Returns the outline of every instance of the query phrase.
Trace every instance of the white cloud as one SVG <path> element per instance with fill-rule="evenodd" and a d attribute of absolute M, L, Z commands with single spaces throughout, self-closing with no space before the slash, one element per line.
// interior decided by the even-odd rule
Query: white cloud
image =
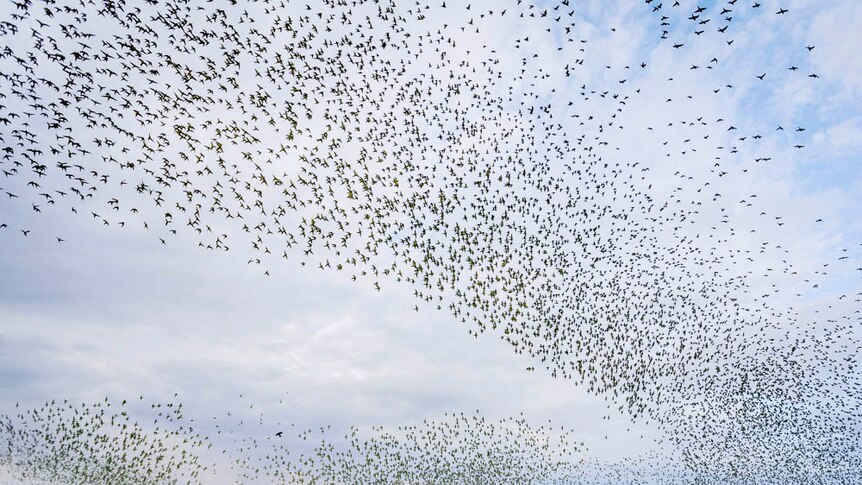
<path fill-rule="evenodd" d="M 814 62 L 818 69 L 828 77 L 840 80 L 849 91 L 856 91 L 862 88 L 862 58 L 859 54 L 859 47 L 862 43 L 862 3 L 851 1 L 847 2 L 832 2 L 831 8 L 818 12 L 811 22 L 811 41 L 815 48 L 811 53 Z"/>
<path fill-rule="evenodd" d="M 826 128 L 817 132 L 813 137 L 814 141 L 823 144 L 824 148 L 835 154 L 857 156 L 859 155 L 859 149 L 862 148 L 862 118 L 854 118 L 844 120 L 837 124 Z"/>

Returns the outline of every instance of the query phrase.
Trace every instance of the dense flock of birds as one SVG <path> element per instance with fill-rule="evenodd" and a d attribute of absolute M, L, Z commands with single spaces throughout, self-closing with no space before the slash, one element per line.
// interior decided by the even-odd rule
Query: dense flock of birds
<path fill-rule="evenodd" d="M 206 437 L 177 401 L 143 406 L 143 396 L 131 402 L 116 403 L 108 399 L 92 404 L 47 402 L 38 408 L 3 417 L 0 433 L 0 467 L 5 467 L 11 478 L 30 483 L 84 483 L 93 485 L 210 483 L 217 476 L 221 483 L 346 484 L 363 485 L 378 483 L 442 484 L 495 484 L 570 483 L 575 474 L 584 475 L 574 460 L 582 447 L 572 441 L 569 429 L 530 425 L 522 416 L 490 421 L 478 415 L 459 413 L 391 429 L 380 426 L 365 430 L 351 426 L 342 437 L 329 438 L 330 426 L 299 430 L 293 424 L 267 423 L 261 413 L 248 423 L 228 416 L 214 417 L 207 425 L 217 433 Z M 153 422 L 139 424 L 133 415 Z M 268 429 L 268 434 L 257 434 L 258 429 Z"/>
<path fill-rule="evenodd" d="M 122 403 L 107 398 L 93 403 L 47 402 L 34 409 L 16 409 L 16 414 L 0 416 L 0 482 L 11 485 L 28 484 L 84 483 L 92 485 L 189 484 L 334 484 L 355 485 L 378 484 L 519 484 L 554 485 L 590 483 L 650 484 L 716 483 L 723 480 L 703 470 L 694 470 L 657 452 L 612 463 L 589 458 L 586 448 L 574 440 L 575 432 L 562 426 L 532 424 L 522 415 L 493 420 L 476 413 L 446 413 L 438 419 L 423 419 L 419 425 L 349 427 L 339 436 L 330 424 L 307 429 L 282 421 L 272 422 L 253 405 L 206 419 L 196 419 L 174 396 L 173 400 L 148 404 L 142 396 Z M 769 483 L 787 483 L 787 474 L 770 468 L 796 465 L 791 460 L 776 464 L 757 461 L 759 457 L 738 457 L 732 465 L 739 468 L 738 482 L 752 481 L 744 469 L 762 467 L 759 477 Z M 818 482 L 818 472 L 809 474 L 812 483 Z M 852 483 L 854 476 L 846 474 L 844 482 Z"/>
<path fill-rule="evenodd" d="M 426 419 L 419 425 L 399 426 L 390 430 L 382 426 L 373 427 L 370 432 L 352 426 L 339 440 L 327 437 L 328 427 L 302 431 L 296 435 L 297 440 L 314 440 L 313 451 L 297 459 L 291 456 L 291 447 L 277 442 L 266 448 L 266 453 L 246 453 L 233 463 L 241 472 L 241 482 L 259 483 L 262 478 L 267 483 L 332 483 L 356 485 L 374 483 L 456 484 L 460 483 L 487 484 L 572 483 L 568 478 L 576 468 L 572 461 L 580 449 L 570 441 L 570 432 L 564 429 L 552 430 L 545 426 L 533 427 L 523 418 L 512 418 L 490 421 L 478 415 L 459 413 L 435 421 Z M 266 445 L 254 439 L 243 438 L 246 447 L 259 448 Z"/>
<path fill-rule="evenodd" d="M 386 280 L 411 287 L 420 303 L 453 313 L 475 336 L 492 331 L 545 371 L 607 397 L 610 408 L 658 423 L 681 451 L 688 470 L 707 480 L 850 481 L 860 476 L 860 392 L 857 331 L 862 293 L 840 295 L 812 313 L 797 309 L 783 282 L 793 281 L 813 295 L 831 272 L 858 276 L 855 247 L 837 248 L 835 259 L 812 271 L 779 242 L 762 240 L 746 250 L 745 242 L 768 224 L 780 229 L 791 216 L 759 209 L 757 194 L 726 201 L 733 179 L 772 161 L 770 146 L 805 150 L 805 126 L 756 127 L 700 113 L 694 94 L 674 91 L 672 77 L 665 106 L 679 108 L 685 119 L 669 119 L 665 129 L 628 111 L 656 93 L 643 93 L 637 81 L 652 69 L 647 61 L 590 71 L 603 53 L 591 51 L 580 1 L 479 3 L 375 0 L 162 2 L 12 0 L 0 18 L 0 191 L 5 207 L 21 208 L 27 215 L 0 221 L 0 238 L 65 238 L 38 224 L 42 212 L 63 211 L 98 224 L 150 234 L 163 244 L 191 235 L 205 251 L 234 251 L 268 275 L 279 259 L 295 260 L 310 269 L 341 271 L 380 290 Z M 642 14 L 657 25 L 659 49 L 695 52 L 704 60 L 679 70 L 704 72 L 704 83 L 733 46 L 737 24 L 766 15 L 790 20 L 794 12 L 773 2 L 720 1 L 682 11 L 690 2 L 646 0 Z M 402 444 L 418 454 L 427 430 L 414 429 L 408 441 L 377 441 L 370 447 L 390 464 L 428 458 L 396 451 Z M 746 83 L 757 85 L 785 75 L 816 84 L 821 77 L 803 62 L 755 74 Z M 341 454 L 326 466 L 346 482 L 373 475 Z M 666 152 L 666 160 L 629 156 L 628 140 L 645 138 Z M 488 39 L 501 25 L 514 33 L 498 48 Z M 750 228 L 738 216 L 740 206 L 761 215 Z M 735 87 L 728 83 L 710 91 L 720 97 Z M 803 56 L 817 46 L 800 44 Z M 429 478 L 419 466 L 416 481 Z"/>
<path fill-rule="evenodd" d="M 301 429 L 292 423 L 272 422 L 253 405 L 204 420 L 192 418 L 176 397 L 168 402 L 146 403 L 143 396 L 130 400 L 83 403 L 49 401 L 34 409 L 17 409 L 15 414 L 0 416 L 0 481 L 11 484 L 85 483 L 90 485 L 195 484 L 227 483 L 334 484 L 355 485 L 378 484 L 492 484 L 651 483 L 693 483 L 705 477 L 655 454 L 610 464 L 588 459 L 584 444 L 575 442 L 573 430 L 550 425 L 534 426 L 523 415 L 491 420 L 478 413 L 447 413 L 439 419 L 425 419 L 419 424 L 392 427 L 374 426 L 367 429 L 351 426 L 338 437 L 330 425 Z"/>
<path fill-rule="evenodd" d="M 154 423 L 140 423 L 131 416 L 129 406 L 125 400 L 118 404 L 106 398 L 103 402 L 74 404 L 66 400 L 46 402 L 38 408 L 20 409 L 13 415 L 4 415 L 0 424 L 0 465 L 7 474 L 6 480 L 16 479 L 31 483 L 45 483 L 130 484 L 153 485 L 169 483 L 183 483 L 197 479 L 208 468 L 200 463 L 200 452 L 211 447 L 206 438 L 197 433 L 184 421 L 182 405 L 174 402 L 152 404 L 151 414 Z"/>

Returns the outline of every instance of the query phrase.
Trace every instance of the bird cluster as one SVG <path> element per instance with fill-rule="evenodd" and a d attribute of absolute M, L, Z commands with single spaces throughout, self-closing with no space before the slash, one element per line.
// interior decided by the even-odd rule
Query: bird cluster
<path fill-rule="evenodd" d="M 426 419 L 419 425 L 400 426 L 390 430 L 382 426 L 372 427 L 370 431 L 352 426 L 339 440 L 325 436 L 330 427 L 301 431 L 293 441 L 314 441 L 314 448 L 307 454 L 296 458 L 290 454 L 291 446 L 279 443 L 279 436 L 264 453 L 248 454 L 236 462 L 243 465 L 242 480 L 248 483 L 310 484 L 317 483 L 356 485 L 372 483 L 391 484 L 555 484 L 572 483 L 570 478 L 577 468 L 576 459 L 580 450 L 571 440 L 571 433 L 563 428 L 533 427 L 522 417 L 490 421 L 478 414 L 446 414 L 441 420 Z"/>
<path fill-rule="evenodd" d="M 581 37 L 577 1 L 535 5 L 519 0 L 482 8 L 464 3 L 325 0 L 309 4 L 278 0 L 191 3 L 177 0 L 143 3 L 16 0 L 0 22 L 0 170 L 4 203 L 23 205 L 29 216 L 0 228 L 32 239 L 31 226 L 42 211 L 62 209 L 107 226 L 127 226 L 154 234 L 162 244 L 187 232 L 207 251 L 236 251 L 269 274 L 274 259 L 298 260 L 305 267 L 345 272 L 380 289 L 385 279 L 409 286 L 421 302 L 453 313 L 476 336 L 490 330 L 556 377 L 570 379 L 608 398 L 618 410 L 658 421 L 688 454 L 689 466 L 720 478 L 738 476 L 730 456 L 768 457 L 800 464 L 794 476 L 811 470 L 806 464 L 827 455 L 852 472 L 860 430 L 858 348 L 852 324 L 858 322 L 860 295 L 842 295 L 827 321 L 803 321 L 795 307 L 780 304 L 781 288 L 756 296 L 751 281 L 759 262 L 782 261 L 763 270 L 764 278 L 802 278 L 787 249 L 765 241 L 752 251 L 738 249 L 745 232 L 733 218 L 738 205 L 721 197 L 731 171 L 747 172 L 751 167 L 732 161 L 766 136 L 756 132 L 728 140 L 740 130 L 725 119 L 710 120 L 690 110 L 664 145 L 673 161 L 699 159 L 689 134 L 698 132 L 717 154 L 705 177 L 674 171 L 670 194 L 652 189 L 662 162 L 620 157 L 626 111 L 642 99 L 633 72 L 648 72 L 648 64 L 607 67 L 633 73 L 618 80 L 569 84 L 588 68 L 588 40 Z M 743 7 L 732 0 L 694 9 L 689 18 L 696 37 L 729 36 L 734 11 L 764 12 L 759 3 Z M 505 53 L 488 46 L 482 36 L 504 21 L 523 31 L 549 32 L 558 45 L 554 56 L 541 49 L 535 36 L 517 36 Z M 665 12 L 683 7 L 647 0 L 644 18 L 661 14 L 662 39 L 675 33 Z M 708 61 L 685 70 L 713 69 L 722 53 L 710 51 Z M 720 436 L 722 453 L 704 453 L 699 446 Z M 823 268 L 803 282 L 814 289 L 827 272 Z M 762 220 L 782 226 L 782 216 L 761 211 Z M 666 47 L 677 53 L 692 42 L 681 38 Z M 654 133 L 654 126 L 627 126 L 628 132 Z M 833 266 L 850 267 L 846 248 Z M 738 204 L 755 208 L 757 193 Z M 751 166 L 771 161 L 771 156 L 759 155 Z M 772 14 L 789 19 L 786 8 Z"/>
<path fill-rule="evenodd" d="M 609 463 L 584 457 L 584 444 L 575 442 L 571 430 L 550 425 L 534 426 L 521 416 L 490 420 L 478 413 L 444 413 L 441 419 L 424 419 L 420 425 L 374 426 L 367 430 L 351 425 L 343 436 L 331 438 L 331 425 L 299 430 L 295 424 L 269 423 L 260 411 L 254 416 L 235 412 L 209 422 L 191 418 L 181 403 L 174 401 L 143 405 L 143 395 L 132 402 L 104 400 L 90 404 L 51 401 L 11 416 L 0 416 L 0 468 L 19 483 L 205 484 L 217 479 L 218 483 L 317 484 L 498 484 L 645 483 L 668 484 L 697 483 L 854 483 L 859 463 L 852 468 L 826 455 L 812 462 L 789 461 L 770 463 L 774 456 L 733 456 L 728 462 L 735 472 L 727 476 L 723 470 L 692 469 L 657 452 Z M 784 436 L 788 443 L 772 442 L 777 446 L 799 446 L 809 442 L 795 436 L 809 431 L 801 428 Z M 727 437 L 718 436 L 707 450 L 686 450 L 687 454 L 713 451 L 720 454 Z M 830 481 L 818 480 L 824 473 L 814 465 L 837 468 Z M 748 439 L 759 439 L 773 422 L 751 430 Z M 746 413 L 767 415 L 761 407 L 734 414 L 748 420 Z M 730 405 L 726 398 L 718 407 Z M 734 403 L 749 408 L 751 403 Z"/>
<path fill-rule="evenodd" d="M 822 388 L 810 390 L 805 388 L 805 367 L 795 361 L 771 355 L 740 357 L 737 369 L 744 374 L 738 382 L 726 382 L 723 391 L 711 387 L 703 396 L 711 402 L 710 408 L 675 405 L 672 412 L 687 416 L 688 432 L 672 441 L 682 452 L 682 462 L 696 470 L 703 480 L 712 483 L 752 482 L 765 483 L 851 483 L 858 481 L 862 467 L 862 456 L 855 449 L 859 441 L 858 418 L 846 415 L 830 401 L 834 393 Z"/>
<path fill-rule="evenodd" d="M 198 483 L 198 477 L 208 469 L 200 463 L 198 453 L 211 445 L 184 420 L 182 405 L 170 402 L 151 404 L 152 425 L 141 424 L 131 417 L 134 412 L 130 407 L 139 403 L 116 403 L 106 399 L 100 402 L 77 405 L 65 400 L 61 402 L 50 401 L 37 408 L 22 410 L 15 415 L 0 417 L 0 467 L 21 483 L 69 484 L 73 483 L 147 485 L 189 483 Z"/>
<path fill-rule="evenodd" d="M 224 483 L 342 484 L 394 483 L 437 484 L 497 484 L 570 483 L 564 478 L 576 470 L 575 459 L 581 448 L 571 440 L 571 432 L 563 428 L 533 427 L 522 417 L 490 421 L 479 415 L 447 414 L 440 420 L 424 420 L 420 426 L 402 426 L 390 431 L 383 427 L 374 427 L 368 432 L 352 426 L 340 440 L 327 437 L 328 426 L 296 432 L 295 436 L 281 430 L 257 437 L 250 421 L 216 423 L 218 434 L 230 435 L 232 442 L 205 436 L 190 425 L 196 420 L 183 417 L 182 405 L 174 402 L 153 404 L 143 409 L 137 403 L 116 405 L 106 398 L 103 402 L 76 405 L 51 401 L 12 417 L 4 416 L 0 436 L 4 452 L 0 457 L 0 465 L 26 483 L 151 484 L 206 483 L 216 476 Z M 308 453 L 296 453 L 296 449 L 306 442 L 315 442 Z M 152 424 L 139 424 L 132 416 L 152 420 Z"/>

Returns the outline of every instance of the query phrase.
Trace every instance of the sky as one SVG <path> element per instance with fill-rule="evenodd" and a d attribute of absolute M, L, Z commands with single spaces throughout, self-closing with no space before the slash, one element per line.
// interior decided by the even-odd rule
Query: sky
<path fill-rule="evenodd" d="M 494 331 L 473 336 L 459 318 L 414 299 L 412 287 L 390 281 L 378 291 L 369 280 L 276 258 L 261 265 L 251 264 L 244 249 L 222 253 L 200 250 L 196 234 L 180 232 L 166 243 L 136 225 L 120 228 L 58 206 L 34 215 L 27 201 L 0 199 L 0 220 L 11 227 L 0 232 L 0 414 L 59 398 L 85 402 L 143 396 L 150 400 L 170 399 L 175 393 L 200 421 L 253 406 L 272 420 L 295 423 L 300 427 L 399 426 L 441 417 L 445 412 L 478 412 L 493 419 L 523 414 L 533 422 L 567 426 L 585 446 L 583 458 L 615 464 L 662 449 L 675 456 L 659 426 L 630 416 L 573 382 L 551 376 L 536 359 L 516 354 Z M 534 81 L 543 101 L 562 107 L 571 98 L 577 103 L 561 112 L 580 116 L 560 122 L 576 134 L 580 117 L 605 116 L 618 105 L 599 94 L 605 85 L 630 96 L 613 127 L 608 127 L 602 154 L 649 167 L 648 177 L 632 184 L 649 185 L 658 200 L 706 200 L 711 187 L 720 187 L 727 212 L 707 203 L 687 233 L 693 238 L 731 213 L 736 231 L 727 248 L 757 254 L 764 242 L 783 247 L 751 260 L 740 271 L 747 274 L 751 298 L 781 288 L 769 301 L 780 308 L 792 307 L 816 331 L 821 313 L 846 318 L 858 329 L 860 304 L 836 299 L 860 294 L 862 234 L 858 209 L 862 196 L 862 58 L 854 53 L 862 42 L 862 3 L 854 0 L 762 0 L 764 10 L 790 9 L 787 15 L 740 13 L 732 25 L 734 42 L 715 63 L 704 56 L 726 42 L 712 31 L 694 38 L 685 19 L 697 5 L 689 0 L 672 12 L 667 1 L 664 10 L 673 22 L 667 40 L 660 40 L 659 19 L 644 2 L 573 1 L 585 63 L 572 78 L 552 76 Z M 497 17 L 475 37 L 464 31 L 453 54 L 478 66 L 493 50 L 503 72 L 518 72 L 521 59 L 512 46 L 513 38 L 532 37 L 549 73 L 574 62 L 569 50 L 555 50 L 566 34 L 531 23 Z M 501 9 L 500 2 L 472 1 L 473 12 Z M 784 258 L 790 261 L 798 277 L 770 270 Z M 429 23 L 456 23 L 459 14 L 447 17 L 431 12 Z M 763 134 L 760 146 L 733 140 Z M 600 90 L 584 101 L 581 85 Z M 658 237 L 671 246 L 676 236 L 664 231 Z M 802 75 L 786 75 L 787 65 L 798 65 Z M 2 4 L 0 18 L 10 14 L 12 3 Z M 715 147 L 740 145 L 733 155 Z M 537 9 L 554 7 L 550 1 L 537 3 Z M 32 235 L 22 238 L 19 228 L 30 228 Z M 759 156 L 771 156 L 769 162 L 751 162 Z M 835 261 L 844 254 L 852 258 L 845 264 Z M 687 176 L 702 183 L 680 184 Z M 710 124 L 696 124 L 692 112 Z M 0 188 L 16 183 L 0 178 Z M 712 245 L 704 236 L 696 245 Z"/>

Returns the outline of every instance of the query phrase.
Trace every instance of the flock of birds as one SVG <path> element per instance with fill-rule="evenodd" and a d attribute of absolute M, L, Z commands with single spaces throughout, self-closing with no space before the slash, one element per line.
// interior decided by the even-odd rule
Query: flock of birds
<path fill-rule="evenodd" d="M 330 425 L 303 429 L 291 423 L 271 422 L 253 406 L 198 421 L 175 399 L 147 405 L 142 397 L 118 403 L 107 398 L 93 403 L 47 402 L 34 409 L 17 409 L 15 415 L 0 415 L 0 481 L 11 484 L 85 483 L 95 485 L 254 483 L 306 485 L 319 484 L 365 485 L 370 484 L 512 484 L 559 485 L 577 483 L 653 484 L 718 483 L 722 479 L 673 461 L 657 452 L 613 463 L 589 458 L 584 444 L 574 441 L 575 431 L 550 424 L 535 426 L 521 415 L 492 420 L 475 413 L 445 413 L 440 419 L 423 419 L 419 425 L 348 427 L 341 436 L 331 436 L 336 430 Z M 792 459 L 779 463 L 760 462 L 758 457 L 738 457 L 734 464 L 741 472 L 736 481 L 753 482 L 744 469 L 764 468 L 757 483 L 798 483 L 772 467 L 794 467 Z M 822 471 L 809 471 L 810 483 L 816 483 Z M 854 476 L 847 474 L 843 481 L 851 484 Z"/>
<path fill-rule="evenodd" d="M 685 106 L 685 119 L 669 121 L 669 131 L 627 113 L 645 97 L 636 80 L 650 71 L 649 63 L 606 67 L 604 78 L 587 72 L 595 62 L 588 39 L 581 37 L 581 1 L 567 0 L 537 4 L 516 0 L 485 7 L 454 1 L 327 0 L 309 3 L 281 0 L 208 2 L 12 1 L 0 22 L 0 199 L 27 215 L 0 221 L 0 237 L 67 239 L 38 225 L 44 211 L 65 211 L 98 224 L 152 234 L 162 244 L 191 235 L 205 251 L 236 251 L 268 276 L 278 259 L 295 260 L 310 269 L 341 271 L 380 290 L 386 280 L 411 287 L 420 303 L 453 313 L 476 336 L 491 331 L 556 378 L 569 379 L 606 398 L 613 409 L 658 423 L 684 455 L 687 468 L 707 480 L 850 481 L 861 475 L 858 334 L 860 294 L 843 294 L 828 306 L 828 318 L 811 320 L 788 302 L 779 282 L 793 280 L 814 292 L 831 272 L 852 272 L 856 248 L 841 248 L 833 261 L 807 275 L 789 249 L 768 240 L 742 251 L 739 243 L 766 224 L 782 227 L 786 216 L 762 210 L 750 232 L 736 217 L 738 207 L 757 209 L 757 193 L 738 202 L 725 199 L 731 178 L 770 161 L 772 154 L 739 161 L 767 139 L 804 150 L 805 126 L 777 127 L 741 134 L 734 121 L 700 115 L 693 94 L 675 92 L 664 104 Z M 695 50 L 700 39 L 721 36 L 720 47 L 732 49 L 738 19 L 767 15 L 791 19 L 793 12 L 776 5 L 725 0 L 680 15 L 681 2 L 646 0 L 643 15 L 658 22 L 658 41 L 671 52 Z M 694 175 L 681 168 L 670 175 L 671 190 L 656 190 L 665 161 L 623 157 L 627 137 L 660 135 L 666 159 L 706 168 Z M 750 84 L 793 75 L 815 84 L 821 76 L 801 63 L 753 75 Z M 543 36 L 517 34 L 505 51 L 488 46 L 487 34 L 503 22 Z M 712 50 L 684 71 L 713 71 L 726 53 Z M 366 477 L 341 456 L 332 466 L 351 477 Z M 762 295 L 753 282 L 761 277 L 772 287 Z M 720 97 L 735 87 L 729 83 L 710 92 Z M 802 44 L 799 51 L 811 53 L 817 46 Z"/>
<path fill-rule="evenodd" d="M 200 462 L 200 452 L 212 446 L 206 439 L 184 421 L 182 404 L 173 402 L 152 404 L 151 412 L 152 424 L 139 422 L 131 416 L 129 406 L 125 400 L 118 404 L 107 399 L 92 404 L 50 401 L 37 408 L 17 410 L 16 414 L 1 416 L 0 423 L 0 472 L 7 471 L 6 480 L 13 479 L 27 483 L 85 483 L 94 485 L 125 484 L 155 485 L 170 483 L 191 483 L 209 469 Z"/>
<path fill-rule="evenodd" d="M 3 416 L 0 432 L 0 466 L 6 466 L 14 478 L 29 483 L 78 483 L 116 485 L 207 483 L 217 476 L 221 483 L 343 484 L 362 485 L 377 483 L 446 484 L 498 484 L 571 483 L 572 474 L 581 472 L 572 460 L 581 450 L 571 439 L 570 430 L 531 425 L 522 417 L 490 421 L 478 415 L 450 414 L 437 421 L 425 419 L 421 425 L 400 426 L 390 430 L 378 426 L 366 431 L 352 426 L 341 438 L 328 438 L 329 427 L 299 430 L 293 426 L 258 438 L 248 432 L 249 424 L 218 416 L 208 425 L 231 440 L 205 436 L 196 426 L 195 419 L 187 417 L 180 402 L 152 403 L 147 409 L 142 398 L 118 404 L 108 399 L 91 404 L 47 402 L 38 408 L 20 411 L 14 416 Z M 296 454 L 294 447 L 309 441 L 309 451 Z M 131 416 L 152 419 L 152 423 L 141 424 Z M 265 425 L 262 414 L 255 425 Z"/>
<path fill-rule="evenodd" d="M 446 413 L 439 419 L 425 419 L 419 424 L 392 427 L 373 426 L 368 429 L 350 426 L 338 437 L 331 425 L 302 429 L 293 424 L 269 421 L 253 406 L 201 421 L 191 417 L 175 395 L 173 400 L 147 404 L 142 397 L 118 403 L 107 398 L 93 403 L 47 402 L 34 409 L 17 409 L 15 414 L 0 416 L 0 480 L 12 484 L 84 483 L 93 485 L 194 484 L 221 483 L 252 484 L 256 483 L 305 485 L 320 484 L 366 485 L 371 484 L 408 484 L 447 485 L 466 484 L 559 485 L 575 483 L 692 483 L 704 477 L 653 454 L 623 463 L 610 464 L 589 460 L 583 443 L 575 442 L 573 430 L 548 424 L 535 427 L 521 415 L 492 420 L 475 413 Z"/>

